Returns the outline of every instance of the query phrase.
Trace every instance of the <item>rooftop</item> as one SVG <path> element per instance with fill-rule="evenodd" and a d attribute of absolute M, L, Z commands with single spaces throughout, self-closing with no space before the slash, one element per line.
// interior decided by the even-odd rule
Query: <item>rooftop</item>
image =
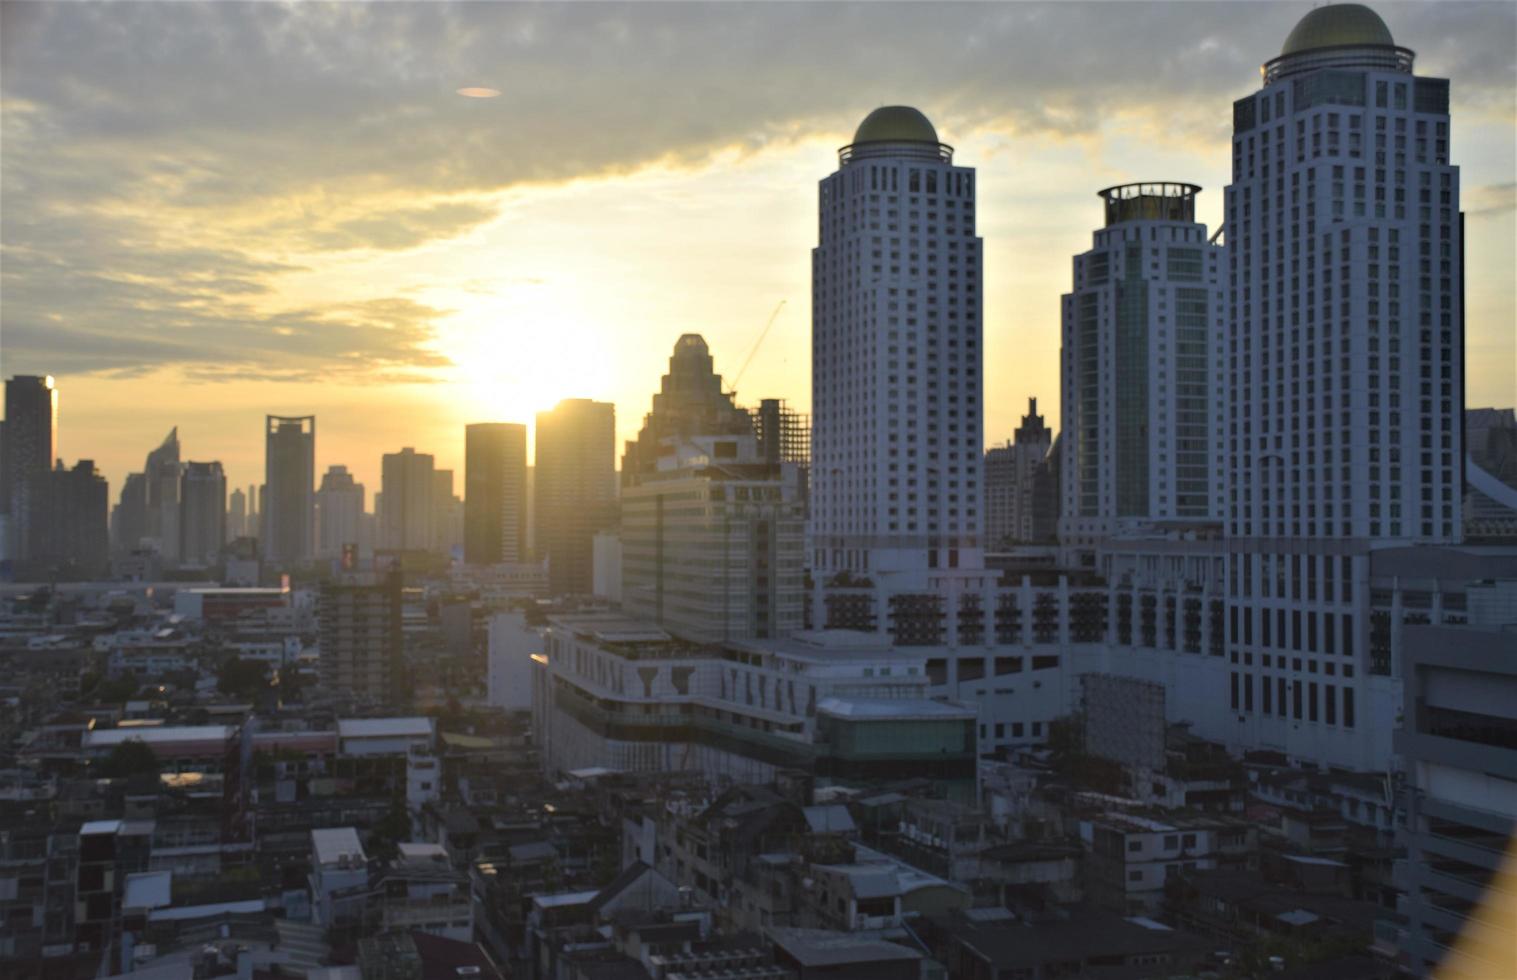
<path fill-rule="evenodd" d="M 139 740 L 149 744 L 174 742 L 211 741 L 225 742 L 233 735 L 234 727 L 221 725 L 140 727 L 92 730 L 83 734 L 81 745 L 86 748 L 114 747 L 129 740 Z"/>
<path fill-rule="evenodd" d="M 838 718 L 875 721 L 892 720 L 971 720 L 976 716 L 970 709 L 956 705 L 925 699 L 845 699 L 828 697 L 818 703 L 818 710 Z"/>
<path fill-rule="evenodd" d="M 920 960 L 922 956 L 919 952 L 891 942 L 850 934 L 817 929 L 772 927 L 767 931 L 775 943 L 802 966 L 815 969 L 824 967 L 911 960 Z"/>
<path fill-rule="evenodd" d="M 391 718 L 359 719 L 342 719 L 337 722 L 339 736 L 343 738 L 418 737 L 430 736 L 433 732 L 433 720 L 426 717 L 393 717 Z"/>
<path fill-rule="evenodd" d="M 869 113 L 857 129 L 852 144 L 891 142 L 916 142 L 936 144 L 940 141 L 933 125 L 922 112 L 912 107 L 897 105 L 879 107 Z"/>
<path fill-rule="evenodd" d="M 355 857 L 360 866 L 366 859 L 357 831 L 352 827 L 315 829 L 311 831 L 312 846 L 316 863 L 320 865 L 337 865 L 345 855 L 351 863 Z"/>
<path fill-rule="evenodd" d="M 1369 7 L 1355 3 L 1340 3 L 1313 8 L 1296 24 L 1284 43 L 1280 54 L 1287 55 L 1324 48 L 1364 45 L 1395 46 L 1392 36 L 1383 20 Z"/>

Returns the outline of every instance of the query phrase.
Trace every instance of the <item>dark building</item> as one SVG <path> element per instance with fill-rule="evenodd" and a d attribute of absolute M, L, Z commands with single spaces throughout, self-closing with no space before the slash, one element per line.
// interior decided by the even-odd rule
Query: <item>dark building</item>
<path fill-rule="evenodd" d="M 96 468 L 93 460 L 81 460 L 70 470 L 59 460 L 54 469 L 36 478 L 32 511 L 35 533 L 30 557 L 19 562 L 17 566 L 27 577 L 93 578 L 105 574 L 108 565 L 109 547 L 108 523 L 109 499 L 107 482 Z"/>
<path fill-rule="evenodd" d="M 614 466 L 614 405 L 585 399 L 564 399 L 552 410 L 536 414 L 535 496 L 538 550 L 549 559 L 549 589 L 556 594 L 589 594 L 592 590 L 592 546 L 595 533 L 615 523 L 616 477 Z"/>
<path fill-rule="evenodd" d="M 626 443 L 622 461 L 621 486 L 633 486 L 658 471 L 660 453 L 672 453 L 674 447 L 662 441 L 670 437 L 745 435 L 754 434 L 754 423 L 748 412 L 735 405 L 731 394 L 722 391 L 721 376 L 714 372 L 713 359 L 703 338 L 697 334 L 686 334 L 679 337 L 669 361 L 669 372 L 662 377 L 660 390 L 653 395 L 653 403 L 636 440 Z"/>
<path fill-rule="evenodd" d="M 324 582 L 321 588 L 318 611 L 321 655 L 320 670 L 322 685 L 330 695 L 390 703 L 399 700 L 402 692 L 402 578 L 399 572 L 392 572 L 372 581 Z"/>
<path fill-rule="evenodd" d="M 222 465 L 219 461 L 186 463 L 181 477 L 179 497 L 179 560 L 185 564 L 209 567 L 218 563 L 226 536 L 226 480 Z"/>
<path fill-rule="evenodd" d="M 464 527 L 464 553 L 466 564 L 487 565 L 526 560 L 527 554 L 526 426 L 514 423 L 481 423 L 466 425 Z"/>
<path fill-rule="evenodd" d="M 266 465 L 265 490 L 261 505 L 262 523 L 261 546 L 266 559 L 277 564 L 290 564 L 311 558 L 314 550 L 314 495 L 315 481 L 314 448 L 316 425 L 315 416 L 293 417 L 266 416 Z"/>
<path fill-rule="evenodd" d="M 119 553 L 128 553 L 139 548 L 146 533 L 145 515 L 146 511 L 146 476 L 142 473 L 131 473 L 126 478 L 122 486 L 119 499 L 111 517 L 111 532 L 113 545 Z"/>
<path fill-rule="evenodd" d="M 0 512 L 9 517 L 9 556 L 18 559 L 31 557 L 40 544 L 36 510 L 36 494 L 43 485 L 38 481 L 48 474 L 56 454 L 58 394 L 53 377 L 18 375 L 7 381 L 5 388 L 5 438 L 0 443 Z"/>

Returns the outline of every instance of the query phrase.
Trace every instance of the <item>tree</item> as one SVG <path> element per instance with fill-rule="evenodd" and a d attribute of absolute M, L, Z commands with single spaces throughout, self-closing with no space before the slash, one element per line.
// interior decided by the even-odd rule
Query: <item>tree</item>
<path fill-rule="evenodd" d="M 115 747 L 102 765 L 101 770 L 102 775 L 113 778 L 122 778 L 137 774 L 159 774 L 160 764 L 155 751 L 140 738 L 124 740 Z"/>
<path fill-rule="evenodd" d="M 223 664 L 218 674 L 217 688 L 221 693 L 248 699 L 255 699 L 269 688 L 268 667 L 264 662 L 234 656 Z"/>

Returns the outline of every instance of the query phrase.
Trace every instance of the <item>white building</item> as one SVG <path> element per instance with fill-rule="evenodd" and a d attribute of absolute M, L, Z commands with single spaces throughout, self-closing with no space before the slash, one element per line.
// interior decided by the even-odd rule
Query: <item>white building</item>
<path fill-rule="evenodd" d="M 890 105 L 871 112 L 839 155 L 839 169 L 820 182 L 820 237 L 813 254 L 813 416 L 811 525 L 813 570 L 819 587 L 838 573 L 888 575 L 925 582 L 928 570 L 982 567 L 981 516 L 981 239 L 975 235 L 975 170 L 953 165 L 952 152 L 921 111 Z"/>
<path fill-rule="evenodd" d="M 505 612 L 491 616 L 488 629 L 487 678 L 487 702 L 492 706 L 511 711 L 526 711 L 531 709 L 531 656 L 543 654 L 543 627 L 529 626 L 522 612 Z"/>
<path fill-rule="evenodd" d="M 1264 64 L 1264 88 L 1234 103 L 1233 180 L 1226 192 L 1230 332 L 1227 351 L 1228 658 L 1240 741 L 1353 767 L 1384 767 L 1394 702 L 1365 715 L 1369 696 L 1395 701 L 1397 665 L 1373 653 L 1370 581 L 1378 548 L 1458 542 L 1461 527 L 1462 241 L 1458 170 L 1449 164 L 1448 80 L 1413 76 L 1413 52 L 1397 46 L 1379 16 L 1357 4 L 1312 9 L 1288 36 L 1280 55 Z"/>
<path fill-rule="evenodd" d="M 1223 492 L 1221 466 L 1222 419 L 1217 418 L 1226 312 L 1221 247 L 1209 243 L 1207 228 L 1194 217 L 1195 185 L 1161 182 L 1120 185 L 1099 192 L 1105 203 L 1105 225 L 1094 233 L 1092 249 L 1074 258 L 1073 290 L 1062 298 L 1062 495 L 1060 538 L 1069 562 L 1093 566 L 1095 545 L 1118 530 L 1161 522 L 1219 520 Z"/>

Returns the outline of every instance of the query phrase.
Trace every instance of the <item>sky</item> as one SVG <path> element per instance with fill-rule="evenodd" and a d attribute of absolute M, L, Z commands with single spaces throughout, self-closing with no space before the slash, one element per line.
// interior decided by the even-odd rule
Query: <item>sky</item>
<path fill-rule="evenodd" d="M 453 469 L 461 493 L 464 424 L 480 421 L 526 421 L 564 396 L 614 401 L 620 439 L 635 435 L 679 334 L 702 333 L 728 383 L 754 350 L 736 391 L 739 404 L 780 396 L 802 411 L 810 405 L 810 250 L 816 243 L 817 186 L 862 118 L 878 104 L 915 104 L 979 177 L 979 230 L 984 239 L 986 440 L 1007 440 L 1032 396 L 1058 429 L 1059 298 L 1101 217 L 1099 188 L 1140 179 L 1199 183 L 1198 218 L 1216 228 L 1228 173 L 1232 100 L 1249 93 L 1308 3 L 661 4 L 355 3 L 5 3 L 0 14 L 0 372 L 58 378 L 61 456 L 96 459 L 115 493 L 176 424 L 186 459 L 221 459 L 234 486 L 262 481 L 264 414 L 317 415 L 317 470 L 343 463 L 377 491 L 381 454 L 412 445 Z M 1470 406 L 1517 403 L 1517 3 L 1375 3 L 1398 43 L 1417 51 L 1417 73 L 1452 78 L 1452 160 L 1460 166 L 1467 225 L 1467 395 Z M 464 98 L 459 87 L 494 88 L 497 98 Z"/>

